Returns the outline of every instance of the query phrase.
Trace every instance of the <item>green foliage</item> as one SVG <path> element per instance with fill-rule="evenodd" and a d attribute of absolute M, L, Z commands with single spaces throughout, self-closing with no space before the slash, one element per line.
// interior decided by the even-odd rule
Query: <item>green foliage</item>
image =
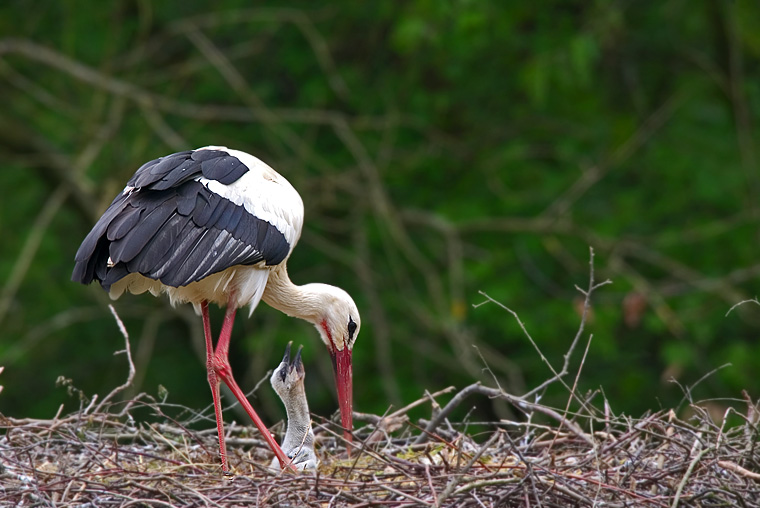
<path fill-rule="evenodd" d="M 49 416 L 61 402 L 78 405 L 53 385 L 62 375 L 86 394 L 103 393 L 125 379 L 123 345 L 100 288 L 82 288 L 68 281 L 78 243 L 136 168 L 149 159 L 183 149 L 218 143 L 255 153 L 287 177 L 303 195 L 307 213 L 305 231 L 289 265 L 294 282 L 329 282 L 350 291 L 362 311 L 363 325 L 354 356 L 357 410 L 380 412 L 447 385 L 493 380 L 483 361 L 506 390 L 519 394 L 552 375 L 511 315 L 493 304 L 484 305 L 480 290 L 517 312 L 544 355 L 558 368 L 578 327 L 581 296 L 573 287 L 588 284 L 588 246 L 595 248 L 597 279 L 615 281 L 597 292 L 582 344 L 594 333 L 581 380 L 583 390 L 603 387 L 615 411 L 635 412 L 678 404 L 684 395 L 670 377 L 687 386 L 725 363 L 731 363 L 697 386 L 694 397 L 735 397 L 742 388 L 758 396 L 760 307 L 748 303 L 725 316 L 732 304 L 757 295 L 758 155 L 755 125 L 760 101 L 759 5 L 749 0 L 651 3 L 551 1 L 540 8 L 524 2 L 470 1 L 338 2 L 321 9 L 308 2 L 249 3 L 239 0 L 210 7 L 206 2 L 100 2 L 83 9 L 77 2 L 5 2 L 0 7 L 0 92 L 5 99 L 0 124 L 4 168 L 0 173 L 0 285 L 0 365 L 5 365 L 2 411 L 20 416 Z M 177 402 L 204 408 L 210 400 L 204 374 L 201 324 L 189 309 L 171 309 L 165 301 L 144 295 L 124 297 L 116 305 L 130 331 L 138 370 L 136 390 L 166 391 Z M 240 315 L 233 340 L 233 366 L 242 386 L 250 388 L 276 364 L 288 339 L 305 345 L 311 410 L 327 416 L 335 407 L 330 366 L 313 329 L 262 306 L 249 321 Z M 281 411 L 265 385 L 255 403 L 271 422 Z M 568 394 L 555 388 L 544 399 L 563 407 Z M 485 401 L 478 408 L 485 417 L 503 410 Z M 582 345 L 570 362 L 573 374 L 579 367 Z"/>

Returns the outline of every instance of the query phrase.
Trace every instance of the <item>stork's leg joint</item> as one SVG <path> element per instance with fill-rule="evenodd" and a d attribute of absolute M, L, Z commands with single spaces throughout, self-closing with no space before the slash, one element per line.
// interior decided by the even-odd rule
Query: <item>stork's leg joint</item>
<path fill-rule="evenodd" d="M 213 353 L 208 359 L 207 364 L 207 368 L 209 375 L 209 382 L 212 382 L 212 376 L 217 383 L 220 380 L 227 382 L 230 379 L 232 379 L 232 370 L 228 359 L 218 353 Z"/>

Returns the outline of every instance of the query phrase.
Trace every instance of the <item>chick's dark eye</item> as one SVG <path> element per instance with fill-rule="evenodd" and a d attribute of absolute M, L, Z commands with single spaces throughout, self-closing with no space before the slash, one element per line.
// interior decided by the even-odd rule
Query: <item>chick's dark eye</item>
<path fill-rule="evenodd" d="M 349 340 L 353 339 L 357 326 L 357 325 L 349 316 L 348 330 L 349 336 Z"/>

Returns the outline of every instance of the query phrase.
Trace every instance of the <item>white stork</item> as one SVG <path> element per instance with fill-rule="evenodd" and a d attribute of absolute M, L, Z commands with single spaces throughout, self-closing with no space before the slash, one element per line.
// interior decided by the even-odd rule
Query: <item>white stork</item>
<path fill-rule="evenodd" d="M 345 291 L 330 285 L 315 283 L 297 286 L 288 277 L 286 262 L 301 234 L 304 212 L 301 197 L 286 179 L 256 157 L 242 151 L 210 146 L 195 150 L 180 152 L 147 162 L 139 168 L 85 238 L 76 254 L 72 280 L 87 284 L 96 279 L 114 300 L 126 291 L 137 294 L 149 291 L 155 296 L 166 292 L 172 304 L 190 302 L 202 317 L 206 344 L 206 367 L 214 403 L 223 472 L 228 471 L 219 388 L 221 380 L 227 385 L 256 425 L 284 468 L 289 462 L 234 380 L 228 358 L 229 344 L 236 309 L 248 305 L 252 313 L 260 300 L 285 313 L 308 321 L 315 325 L 332 358 L 342 423 L 346 439 L 351 441 L 352 419 L 352 349 L 360 328 L 360 317 L 355 303 Z M 227 306 L 216 350 L 213 345 L 208 307 L 209 302 Z"/>

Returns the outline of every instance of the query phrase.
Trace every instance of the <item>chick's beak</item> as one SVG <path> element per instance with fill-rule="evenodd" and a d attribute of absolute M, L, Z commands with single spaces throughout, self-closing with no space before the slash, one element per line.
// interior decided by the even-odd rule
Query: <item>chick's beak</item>
<path fill-rule="evenodd" d="M 331 351 L 335 376 L 335 380 L 341 416 L 341 423 L 344 430 L 344 437 L 348 442 L 352 442 L 352 431 L 353 427 L 352 410 L 353 405 L 352 400 L 352 352 L 347 346 L 340 350 Z"/>

